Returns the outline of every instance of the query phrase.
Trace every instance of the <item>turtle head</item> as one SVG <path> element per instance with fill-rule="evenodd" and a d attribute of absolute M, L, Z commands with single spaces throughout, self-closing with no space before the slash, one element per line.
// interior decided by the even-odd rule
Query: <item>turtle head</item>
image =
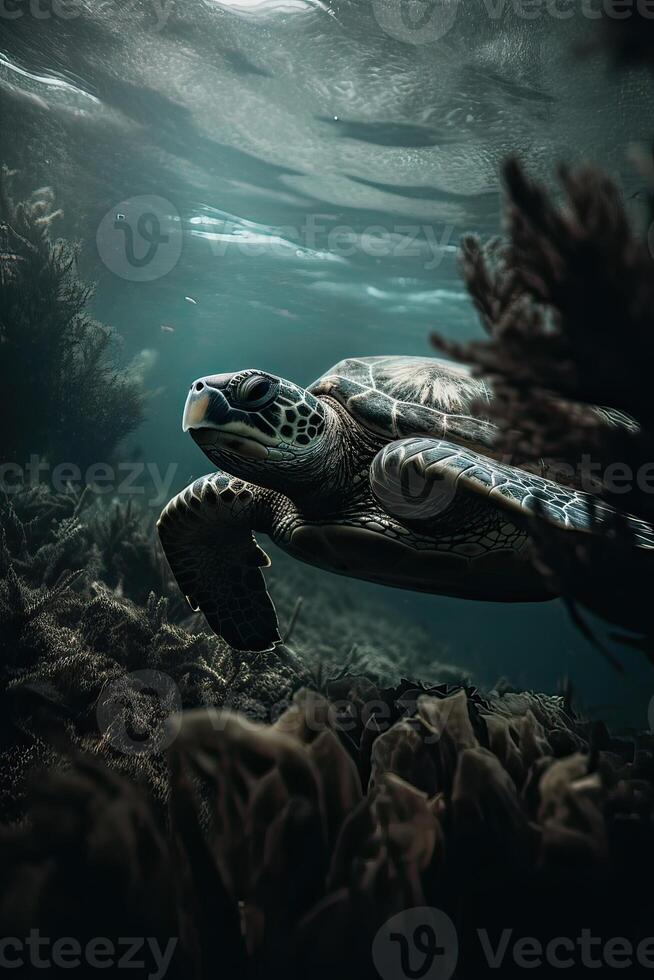
<path fill-rule="evenodd" d="M 304 389 L 288 381 L 263 371 L 248 369 L 237 373 L 206 376 L 195 381 L 191 386 L 185 405 L 182 425 L 213 463 L 233 475 L 275 488 L 294 478 L 292 474 L 312 469 L 310 462 L 321 445 L 325 434 L 328 410 L 325 404 Z"/>

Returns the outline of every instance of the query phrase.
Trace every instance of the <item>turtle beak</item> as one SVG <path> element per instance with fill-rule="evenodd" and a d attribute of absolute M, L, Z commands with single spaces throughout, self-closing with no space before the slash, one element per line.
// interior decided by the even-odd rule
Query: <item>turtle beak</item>
<path fill-rule="evenodd" d="M 194 382 L 187 397 L 183 413 L 182 428 L 184 432 L 197 429 L 217 429 L 227 421 L 230 411 L 229 403 L 219 389 L 207 383 L 207 379 L 202 378 Z"/>

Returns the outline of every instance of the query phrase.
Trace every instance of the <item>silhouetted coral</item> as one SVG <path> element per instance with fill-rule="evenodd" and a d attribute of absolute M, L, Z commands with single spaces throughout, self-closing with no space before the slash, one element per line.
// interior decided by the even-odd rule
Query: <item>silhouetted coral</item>
<path fill-rule="evenodd" d="M 141 777 L 161 804 L 167 794 L 164 775 L 150 755 L 131 751 L 129 732 L 142 732 L 141 738 L 155 738 L 170 707 L 229 704 L 262 721 L 277 717 L 287 706 L 295 688 L 310 681 L 324 690 L 355 668 L 367 675 L 367 683 L 400 677 L 402 670 L 424 671 L 428 680 L 456 680 L 456 671 L 438 663 L 426 633 L 397 624 L 373 603 L 363 603 L 357 619 L 337 580 L 309 598 L 302 614 L 296 606 L 293 641 L 251 661 L 236 654 L 209 632 L 200 617 L 193 616 L 162 561 L 159 543 L 152 531 L 153 515 L 135 503 L 107 502 L 89 492 L 56 493 L 42 484 L 6 494 L 0 504 L 0 671 L 2 683 L 2 811 L 5 818 L 21 813 L 25 778 L 39 762 L 62 765 L 65 759 L 64 746 L 81 746 L 108 756 L 112 766 Z M 291 563 L 281 563 L 274 582 L 283 622 L 289 623 L 297 590 L 308 582 L 294 575 Z M 154 672 L 149 683 L 142 683 L 142 671 Z"/>
<path fill-rule="evenodd" d="M 560 208 L 542 188 L 528 179 L 514 159 L 503 170 L 507 192 L 507 244 L 495 239 L 485 247 L 470 235 L 462 243 L 462 268 L 466 283 L 490 338 L 463 345 L 434 336 L 435 345 L 457 358 L 468 362 L 492 383 L 494 398 L 487 410 L 498 426 L 496 453 L 553 479 L 579 487 L 605 498 L 615 509 L 615 516 L 600 525 L 590 504 L 589 514 L 594 530 L 591 534 L 557 530 L 536 516 L 527 523 L 537 545 L 542 571 L 566 600 L 578 624 L 591 635 L 573 605 L 577 600 L 608 620 L 642 635 L 638 643 L 649 652 L 652 627 L 647 590 L 654 562 L 652 551 L 635 548 L 623 514 L 632 513 L 652 522 L 654 506 L 649 479 L 654 458 L 654 423 L 648 374 L 654 351 L 654 263 L 648 242 L 632 232 L 619 191 L 609 180 L 591 167 L 576 173 L 560 172 L 567 201 Z"/>
<path fill-rule="evenodd" d="M 168 960 L 167 977 L 185 977 L 185 954 L 192 936 L 186 931 L 184 950 L 171 938 L 183 935 L 184 883 L 177 876 L 173 855 L 160 815 L 137 783 L 130 782 L 90 756 L 77 756 L 73 767 L 66 772 L 52 771 L 34 787 L 29 825 L 0 834 L 0 916 L 4 924 L 11 922 L 12 935 L 28 937 L 47 924 L 49 937 L 71 937 L 84 948 L 102 935 L 106 942 L 115 943 L 120 957 L 127 956 L 129 945 L 124 936 L 144 937 L 135 960 L 145 960 L 142 976 L 158 973 L 152 951 L 154 942 Z M 38 976 L 42 970 L 28 954 L 21 971 L 25 977 Z M 48 971 L 57 975 L 70 966 L 70 957 L 58 961 L 54 951 L 55 966 Z M 121 975 L 125 970 L 116 963 L 103 971 L 108 976 Z M 48 961 L 53 955 L 53 948 L 40 950 Z"/>
<path fill-rule="evenodd" d="M 327 699 L 305 689 L 273 726 L 258 725 L 231 711 L 199 708 L 173 721 L 175 737 L 167 750 L 170 772 L 169 819 L 166 826 L 138 786 L 83 758 L 73 759 L 68 773 L 48 776 L 33 793 L 30 822 L 2 834 L 2 934 L 20 936 L 35 928 L 47 936 L 154 936 L 162 950 L 173 940 L 170 975 L 188 978 L 228 977 L 374 977 L 400 953 L 374 941 L 391 917 L 410 909 L 432 908 L 449 917 L 458 940 L 458 978 L 476 978 L 497 973 L 484 956 L 479 931 L 486 929 L 494 947 L 507 926 L 519 937 L 576 937 L 589 926 L 600 936 L 620 935 L 636 943 L 649 934 L 654 802 L 651 736 L 636 745 L 604 737 L 590 747 L 555 699 L 505 695 L 484 703 L 461 691 L 440 697 L 421 694 L 412 710 L 373 742 L 371 778 L 361 781 L 356 748 L 341 732 L 337 712 Z M 507 956 L 501 976 L 510 976 L 517 963 Z M 91 890 L 99 890 L 98 902 L 79 903 Z M 418 922 L 406 919 L 409 941 Z"/>
<path fill-rule="evenodd" d="M 73 494 L 55 494 L 43 487 L 7 495 L 0 511 L 0 697 L 0 811 L 4 820 L 21 813 L 25 778 L 39 762 L 63 765 L 66 747 L 75 746 L 102 753 L 116 767 L 143 778 L 160 803 L 165 799 L 166 787 L 160 759 L 138 752 L 138 738 L 155 737 L 171 708 L 230 703 L 264 719 L 274 703 L 284 702 L 308 674 L 292 653 L 263 656 L 254 663 L 247 664 L 216 637 L 205 632 L 192 633 L 168 622 L 167 599 L 150 592 L 138 606 L 125 597 L 123 589 L 105 584 L 98 576 L 120 577 L 121 561 L 128 567 L 137 548 L 146 553 L 145 543 L 134 540 L 135 549 L 125 551 L 121 532 L 98 534 L 97 522 L 126 519 L 129 533 L 138 525 L 137 519 L 108 507 L 97 514 L 95 505 Z M 134 571 L 143 570 L 145 557 Z M 148 558 L 152 569 L 157 559 Z"/>
<path fill-rule="evenodd" d="M 574 173 L 560 171 L 567 200 L 561 209 L 540 186 L 528 180 L 515 159 L 505 165 L 507 244 L 494 240 L 485 247 L 473 236 L 465 237 L 460 250 L 465 281 L 491 340 L 459 345 L 435 336 L 436 345 L 473 365 L 493 382 L 494 397 L 490 413 L 500 427 L 497 448 L 517 462 L 552 460 L 554 465 L 572 464 L 571 483 L 592 477 L 594 470 L 583 471 L 583 454 L 601 475 L 595 476 L 594 487 L 622 509 L 653 515 L 651 493 L 644 493 L 638 484 L 613 486 L 610 478 L 602 479 L 607 466 L 617 460 L 637 466 L 654 459 L 654 428 L 647 369 L 654 352 L 654 264 L 647 242 L 632 233 L 618 189 L 592 167 Z M 611 407 L 597 413 L 595 405 Z"/>
<path fill-rule="evenodd" d="M 55 211 L 52 193 L 46 188 L 36 192 L 30 201 L 13 205 L 5 190 L 0 195 L 0 408 L 3 420 L 3 461 L 25 467 L 32 458 L 43 457 L 51 466 L 66 462 L 85 470 L 90 464 L 109 461 L 117 444 L 142 421 L 144 394 L 128 371 L 119 369 L 115 358 L 116 334 L 90 317 L 87 311 L 93 288 L 79 280 L 76 269 L 77 251 L 65 241 L 52 239 L 51 227 L 59 213 Z"/>
<path fill-rule="evenodd" d="M 166 597 L 140 594 L 147 581 L 166 590 L 144 515 L 137 507 L 36 487 L 4 497 L 0 562 L 0 773 L 0 927 L 4 936 L 72 937 L 81 946 L 101 935 L 118 951 L 124 936 L 149 937 L 139 954 L 150 974 L 163 957 L 170 977 L 332 977 L 337 968 L 359 978 L 376 976 L 371 943 L 390 916 L 428 905 L 450 916 L 460 937 L 460 977 L 484 975 L 474 930 L 523 924 L 529 935 L 572 934 L 592 920 L 630 937 L 645 929 L 632 895 L 650 876 L 654 769 L 650 740 L 612 739 L 606 729 L 580 720 L 562 698 L 507 691 L 482 695 L 468 684 L 381 683 L 400 638 L 392 634 L 380 661 L 367 649 L 360 661 L 354 648 L 337 671 L 343 641 L 320 639 L 333 610 L 337 634 L 352 612 L 324 594 L 317 609 L 319 626 L 307 628 L 294 580 L 280 570 L 287 644 L 249 663 L 213 636 L 168 623 Z M 327 664 L 317 671 L 308 648 L 316 635 Z M 436 664 L 433 673 L 456 683 L 452 670 Z M 54 976 L 70 967 L 53 964 Z"/>

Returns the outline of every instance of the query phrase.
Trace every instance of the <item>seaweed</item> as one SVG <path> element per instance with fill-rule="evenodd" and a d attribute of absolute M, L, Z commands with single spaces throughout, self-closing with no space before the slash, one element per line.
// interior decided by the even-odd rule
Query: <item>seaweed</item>
<path fill-rule="evenodd" d="M 54 238 L 52 228 L 60 213 L 55 209 L 53 195 L 48 188 L 39 189 L 29 200 L 14 205 L 4 186 L 0 194 L 0 407 L 3 419 L 3 462 L 25 467 L 31 460 L 44 461 L 51 466 L 65 462 L 85 470 L 92 463 L 109 461 L 118 443 L 142 422 L 145 395 L 128 372 L 121 371 L 116 359 L 118 335 L 89 316 L 88 309 L 93 287 L 82 282 L 77 273 L 77 249 L 64 240 Z M 3 181 L 5 186 L 9 175 L 4 170 Z"/>
<path fill-rule="evenodd" d="M 517 160 L 508 160 L 503 172 L 507 196 L 506 219 L 508 243 L 492 240 L 485 248 L 475 236 L 466 236 L 460 245 L 463 276 L 490 339 L 459 346 L 435 335 L 434 342 L 444 350 L 475 365 L 493 384 L 492 418 L 499 424 L 498 451 L 517 461 L 535 463 L 548 458 L 573 465 L 575 478 L 593 476 L 579 471 L 584 453 L 600 472 L 617 459 L 636 468 L 654 458 L 653 422 L 647 369 L 654 351 L 654 262 L 646 240 L 632 232 L 618 188 L 594 168 L 559 172 L 566 196 L 565 207 L 554 202 L 542 187 L 527 178 Z M 596 487 L 613 504 L 647 517 L 652 515 L 652 496 L 635 481 L 630 486 L 596 478 Z M 596 404 L 619 410 L 610 415 L 592 410 Z"/>
<path fill-rule="evenodd" d="M 538 513 L 526 523 L 535 544 L 535 561 L 554 592 L 562 595 L 574 622 L 619 670 L 622 662 L 596 636 L 577 606 L 581 605 L 627 632 L 610 635 L 654 658 L 654 631 L 648 589 L 654 558 L 650 549 L 636 548 L 628 518 L 631 514 L 653 523 L 654 423 L 649 372 L 654 352 L 654 163 L 651 155 L 634 154 L 648 189 L 640 206 L 643 227 L 635 227 L 629 213 L 631 206 L 615 183 L 594 166 L 558 169 L 564 201 L 527 176 L 518 160 L 510 158 L 503 167 L 506 236 L 483 243 L 473 234 L 462 239 L 460 254 L 463 278 L 489 338 L 462 344 L 433 335 L 435 347 L 469 364 L 492 384 L 493 400 L 487 410 L 499 429 L 494 451 L 508 461 L 604 499 L 613 507 L 612 518 L 600 520 L 592 496 L 587 505 L 591 534 L 554 527 Z M 639 63 L 654 65 L 654 35 L 650 13 L 638 4 L 625 16 L 620 4 L 609 3 L 590 47 L 605 44 L 616 64 Z"/>
<path fill-rule="evenodd" d="M 177 707 L 230 703 L 265 718 L 271 704 L 287 700 L 293 687 L 309 677 L 292 655 L 263 657 L 255 663 L 245 664 L 219 639 L 204 632 L 191 632 L 169 621 L 167 599 L 161 588 L 160 566 L 156 552 L 147 555 L 146 541 L 133 540 L 129 551 L 119 525 L 126 516 L 126 534 L 131 537 L 146 518 L 73 493 L 58 494 L 41 485 L 7 495 L 0 509 L 0 682 L 2 709 L 0 728 L 0 811 L 4 819 L 17 818 L 22 813 L 25 780 L 39 760 L 60 767 L 66 763 L 63 747 L 73 745 L 101 753 L 116 768 L 140 775 L 159 802 L 166 797 L 162 772 L 147 755 L 125 753 L 120 731 L 158 732 L 171 699 Z M 125 592 L 133 577 L 118 580 L 138 552 L 142 559 L 131 568 L 137 576 L 149 569 L 153 588 L 144 594 L 149 581 L 136 579 L 136 604 Z M 141 671 L 151 671 L 155 684 L 142 684 Z M 164 689 L 156 687 L 159 676 Z"/>
<path fill-rule="evenodd" d="M 339 581 L 315 586 L 290 562 L 275 563 L 274 592 L 279 595 L 282 618 L 294 626 L 276 652 L 248 660 L 236 654 L 210 632 L 201 617 L 192 614 L 171 577 L 152 527 L 152 513 L 134 500 L 125 504 L 71 489 L 61 494 L 42 484 L 6 493 L 0 502 L 0 634 L 3 713 L 3 798 L 7 813 L 22 813 L 24 779 L 40 756 L 61 765 L 60 740 L 109 755 L 116 768 L 139 771 L 159 800 L 163 799 L 161 772 L 152 770 L 147 759 L 131 759 L 120 752 L 102 730 L 97 717 L 100 705 L 115 705 L 111 721 L 115 730 L 156 731 L 169 693 L 180 707 L 229 704 L 264 722 L 284 712 L 294 689 L 304 682 L 324 690 L 355 668 L 372 683 L 388 683 L 405 671 L 422 671 L 428 680 L 461 680 L 463 674 L 437 660 L 432 641 L 422 629 L 394 623 L 374 602 L 363 602 L 357 616 L 351 600 Z M 143 670 L 161 673 L 164 691 L 144 691 L 137 675 Z M 309 587 L 301 615 L 297 593 Z"/>
<path fill-rule="evenodd" d="M 494 398 L 488 410 L 498 429 L 495 451 L 512 462 L 603 497 L 614 509 L 614 518 L 600 523 L 590 503 L 591 535 L 553 528 L 538 515 L 529 522 L 542 572 L 566 601 L 576 623 L 591 636 L 575 605 L 578 601 L 611 622 L 639 635 L 636 643 L 651 655 L 652 624 L 647 591 L 653 560 L 651 552 L 635 548 L 625 517 L 630 513 L 652 522 L 654 505 L 649 479 L 654 458 L 654 426 L 648 372 L 654 350 L 654 262 L 647 240 L 632 230 L 622 198 L 615 185 L 594 168 L 560 172 L 566 202 L 560 206 L 541 186 L 527 178 L 516 159 L 505 164 L 507 242 L 494 239 L 485 246 L 474 236 L 465 237 L 460 250 L 464 278 L 489 339 L 462 344 L 434 336 L 435 346 L 468 364 L 491 382 Z M 605 650 L 616 666 L 620 663 Z"/>
<path fill-rule="evenodd" d="M 2 892 L 1 913 L 4 922 L 11 916 L 17 935 L 31 935 L 38 922 L 48 921 L 54 936 L 70 935 L 73 920 L 75 940 L 84 945 L 96 937 L 151 936 L 161 941 L 161 948 L 166 950 L 169 936 L 177 935 L 181 887 L 174 873 L 171 851 L 158 811 L 138 783 L 126 779 L 92 756 L 78 755 L 69 771 L 51 770 L 35 789 L 29 827 L 3 832 L 0 838 Z M 23 976 L 39 975 L 33 961 L 24 965 Z M 176 957 L 169 976 L 182 977 Z M 149 972 L 155 974 L 152 958 L 148 958 Z"/>
<path fill-rule="evenodd" d="M 276 550 L 272 554 L 272 566 L 266 576 L 278 611 L 283 635 L 310 668 L 319 687 L 331 676 L 344 670 L 365 674 L 382 685 L 392 683 L 404 674 L 418 674 L 425 682 L 460 681 L 466 678 L 466 670 L 451 665 L 449 649 L 426 628 L 414 620 L 411 615 L 388 609 L 381 601 L 359 593 L 354 594 L 341 577 L 323 575 Z M 298 596 L 303 600 L 298 608 Z"/>

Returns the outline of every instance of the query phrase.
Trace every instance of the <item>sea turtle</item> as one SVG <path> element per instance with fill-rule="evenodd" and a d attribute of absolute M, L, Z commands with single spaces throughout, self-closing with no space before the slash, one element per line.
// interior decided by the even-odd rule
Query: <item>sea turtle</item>
<path fill-rule="evenodd" d="M 524 515 L 537 510 L 558 526 L 589 530 L 588 495 L 497 460 L 493 447 L 494 426 L 483 414 L 471 415 L 471 406 L 490 401 L 489 387 L 462 366 L 432 357 L 381 356 L 344 359 L 306 389 L 262 370 L 249 370 L 203 377 L 192 384 L 184 410 L 183 425 L 218 470 L 195 481 L 168 503 L 158 522 L 160 538 L 174 576 L 193 609 L 202 611 L 212 629 L 238 651 L 268 650 L 280 639 L 276 614 L 261 569 L 271 563 L 252 534 L 261 531 L 292 556 L 337 573 L 419 591 L 488 600 L 527 601 L 554 598 L 534 568 Z M 654 535 L 648 525 L 634 518 L 630 523 L 641 545 L 654 548 Z M 593 499 L 595 522 L 606 519 L 611 510 Z M 607 422 L 629 422 L 608 416 Z"/>

